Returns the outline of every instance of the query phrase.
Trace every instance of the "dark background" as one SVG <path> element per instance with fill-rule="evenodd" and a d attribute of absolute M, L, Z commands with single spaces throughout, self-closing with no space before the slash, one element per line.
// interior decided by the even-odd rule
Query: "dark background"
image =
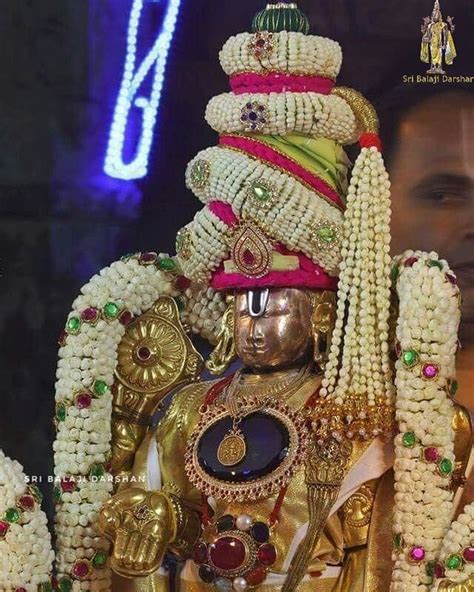
<path fill-rule="evenodd" d="M 51 473 L 53 429 L 54 381 L 58 336 L 75 295 L 90 276 L 126 252 L 146 249 L 173 252 L 175 231 L 190 220 L 199 204 L 184 186 L 184 167 L 197 151 L 216 142 L 216 136 L 202 118 L 208 98 L 228 89 L 227 80 L 218 63 L 217 53 L 229 36 L 248 29 L 252 15 L 266 3 L 247 0 L 182 0 L 176 33 L 171 48 L 149 175 L 138 183 L 117 182 L 103 175 L 102 166 L 113 108 L 121 79 L 126 43 L 126 29 L 132 0 L 0 0 L 0 259 L 0 368 L 1 372 L 0 443 L 6 454 L 19 460 L 29 475 L 45 476 Z M 301 0 L 300 5 L 310 17 L 314 33 L 336 39 L 343 45 L 345 61 L 338 83 L 354 87 L 382 105 L 400 83 L 403 74 L 422 74 L 427 68 L 418 61 L 421 18 L 432 13 L 433 0 Z M 455 15 L 458 58 L 448 74 L 472 75 L 474 17 L 470 1 L 442 1 L 443 15 Z M 163 2 L 148 4 L 142 24 L 142 44 L 150 45 L 160 23 Z M 390 109 L 383 117 L 389 123 Z"/>

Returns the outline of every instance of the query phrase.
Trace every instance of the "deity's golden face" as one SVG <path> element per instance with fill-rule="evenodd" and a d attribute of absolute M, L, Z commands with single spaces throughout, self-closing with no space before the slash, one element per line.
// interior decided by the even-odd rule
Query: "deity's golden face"
<path fill-rule="evenodd" d="M 312 309 L 310 299 L 304 290 L 293 288 L 276 288 L 265 290 L 238 291 L 235 295 L 235 315 L 234 334 L 236 353 L 246 366 L 261 370 L 282 369 L 297 365 L 307 358 L 312 346 L 312 336 L 311 321 Z"/>

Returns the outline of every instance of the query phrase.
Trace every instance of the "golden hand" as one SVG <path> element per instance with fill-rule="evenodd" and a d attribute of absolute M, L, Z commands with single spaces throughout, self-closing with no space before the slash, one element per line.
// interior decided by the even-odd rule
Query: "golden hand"
<path fill-rule="evenodd" d="M 167 495 L 162 492 L 149 492 L 135 487 L 121 491 L 105 504 L 101 510 L 98 523 L 99 529 L 113 542 L 113 550 L 111 562 L 111 567 L 117 574 L 127 577 L 133 577 L 149 575 L 158 569 L 168 546 L 174 539 L 176 535 L 176 523 L 171 503 Z"/>

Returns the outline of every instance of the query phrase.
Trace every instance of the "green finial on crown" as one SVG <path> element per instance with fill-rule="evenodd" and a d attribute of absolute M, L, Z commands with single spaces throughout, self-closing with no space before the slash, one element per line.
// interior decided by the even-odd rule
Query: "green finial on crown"
<path fill-rule="evenodd" d="M 252 31 L 255 32 L 267 31 L 273 33 L 284 31 L 293 32 L 300 32 L 306 35 L 310 32 L 310 24 L 308 19 L 304 13 L 299 9 L 296 3 L 279 2 L 272 4 L 267 4 L 266 8 L 255 15 L 252 24 Z"/>

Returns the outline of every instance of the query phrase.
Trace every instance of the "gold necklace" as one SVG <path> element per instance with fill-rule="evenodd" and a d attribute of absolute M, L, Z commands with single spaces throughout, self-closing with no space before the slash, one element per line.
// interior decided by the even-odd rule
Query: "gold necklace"
<path fill-rule="evenodd" d="M 232 426 L 219 445 L 217 452 L 217 457 L 222 466 L 231 467 L 237 465 L 246 457 L 247 445 L 244 434 L 239 427 L 242 420 L 248 415 L 264 408 L 270 401 L 280 394 L 286 393 L 285 400 L 298 389 L 305 381 L 309 372 L 309 367 L 305 366 L 296 373 L 285 380 L 279 378 L 266 382 L 261 386 L 254 385 L 246 386 L 240 384 L 242 377 L 242 370 L 238 371 L 224 392 L 224 404 L 232 420 Z"/>

